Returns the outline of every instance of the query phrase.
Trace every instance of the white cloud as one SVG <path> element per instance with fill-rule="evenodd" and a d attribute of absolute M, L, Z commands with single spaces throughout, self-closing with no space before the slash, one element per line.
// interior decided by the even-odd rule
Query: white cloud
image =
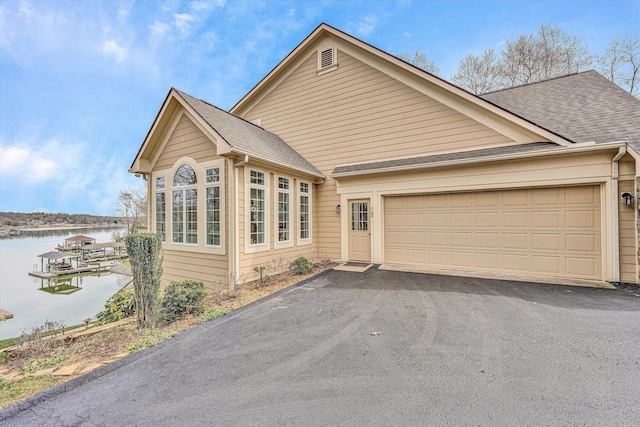
<path fill-rule="evenodd" d="M 408 38 L 412 37 L 412 34 L 409 32 L 404 32 L 403 35 Z"/>
<path fill-rule="evenodd" d="M 126 20 L 130 14 L 131 10 L 135 3 L 133 0 L 128 1 L 120 4 L 120 6 L 117 13 L 118 15 L 118 19 L 122 20 Z"/>
<path fill-rule="evenodd" d="M 154 23 L 149 26 L 150 32 L 151 30 L 151 35 L 152 39 L 156 40 L 163 37 L 168 31 L 169 29 L 169 25 L 165 23 L 156 21 Z"/>
<path fill-rule="evenodd" d="M 191 30 L 191 25 L 195 19 L 193 15 L 186 13 L 180 13 L 174 15 L 176 28 L 185 36 L 190 34 Z"/>
<path fill-rule="evenodd" d="M 192 2 L 188 5 L 192 10 L 199 11 L 208 11 L 214 8 L 221 8 L 225 6 L 227 0 L 197 0 Z"/>
<path fill-rule="evenodd" d="M 113 40 L 108 40 L 103 43 L 103 53 L 108 56 L 114 56 L 117 62 L 122 62 L 125 57 L 127 52 L 126 49 L 120 46 Z"/>
<path fill-rule="evenodd" d="M 33 13 L 33 8 L 32 10 L 31 4 L 25 1 L 21 1 L 18 9 L 19 13 L 28 19 Z"/>
<path fill-rule="evenodd" d="M 358 34 L 363 36 L 367 36 L 371 34 L 375 31 L 378 21 L 378 17 L 374 15 L 369 15 L 362 18 L 360 22 L 354 23 L 350 23 L 349 26 L 352 30 Z"/>
<path fill-rule="evenodd" d="M 72 136 L 49 138 L 42 142 L 32 140 L 15 142 L 10 144 L 0 144 L 0 185 L 2 189 L 2 196 L 8 200 L 14 197 L 31 199 L 30 206 L 22 209 L 33 210 L 37 206 L 47 206 L 49 210 L 72 212 L 86 212 L 108 214 L 113 213 L 119 191 L 133 185 L 139 185 L 140 181 L 128 173 L 122 161 L 116 157 L 119 153 L 106 154 L 95 151 L 95 147 Z"/>
<path fill-rule="evenodd" d="M 60 156 L 62 152 L 61 144 L 56 141 L 49 141 L 38 149 L 18 145 L 5 147 L 0 147 L 0 177 L 9 182 L 14 181 L 22 183 L 41 183 L 55 176 L 58 165 L 55 158 Z"/>

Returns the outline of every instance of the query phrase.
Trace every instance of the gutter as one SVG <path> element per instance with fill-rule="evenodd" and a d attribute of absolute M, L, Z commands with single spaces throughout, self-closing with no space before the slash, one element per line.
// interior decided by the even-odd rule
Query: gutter
<path fill-rule="evenodd" d="M 229 238 L 230 245 L 229 252 L 229 271 L 231 276 L 229 278 L 235 289 L 239 275 L 239 249 L 238 238 L 239 232 L 238 213 L 238 193 L 237 189 L 238 181 L 238 169 L 249 162 L 249 155 L 245 154 L 243 160 L 233 166 L 231 185 L 230 192 L 234 195 L 228 199 L 233 201 L 233 204 L 230 209 L 231 215 L 232 225 L 230 228 L 232 234 Z"/>
<path fill-rule="evenodd" d="M 295 168 L 290 165 L 280 161 L 267 158 L 261 156 L 257 156 L 254 154 L 248 153 L 235 147 L 231 147 L 229 152 L 245 156 L 246 159 L 250 155 L 254 158 L 283 168 L 288 170 L 292 170 L 296 172 L 301 173 L 308 175 L 313 176 L 324 181 L 326 177 L 320 172 L 318 173 L 311 171 Z M 244 165 L 245 161 L 241 163 Z"/>
<path fill-rule="evenodd" d="M 529 152 L 512 153 L 506 154 L 472 158 L 451 160 L 431 163 L 369 169 L 361 171 L 356 171 L 330 174 L 330 178 L 339 178 L 373 174 L 398 172 L 464 165 L 482 163 L 505 160 L 513 160 L 567 154 L 606 150 L 628 146 L 625 142 L 611 142 L 612 143 L 589 144 L 576 143 L 573 147 L 565 147 L 537 150 Z M 337 165 L 336 167 L 347 166 L 351 165 Z"/>
<path fill-rule="evenodd" d="M 612 222 L 611 227 L 612 239 L 612 282 L 620 282 L 620 270 L 619 265 L 620 261 L 619 244 L 619 211 L 618 207 L 619 179 L 619 161 L 627 152 L 626 144 L 623 146 L 619 147 L 618 153 L 612 158 L 612 181 L 611 196 Z"/>

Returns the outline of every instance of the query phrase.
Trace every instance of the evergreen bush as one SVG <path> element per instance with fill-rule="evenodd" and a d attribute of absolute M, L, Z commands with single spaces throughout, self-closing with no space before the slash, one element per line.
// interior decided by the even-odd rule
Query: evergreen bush
<path fill-rule="evenodd" d="M 151 328 L 153 324 L 160 285 L 160 281 L 162 270 L 161 239 L 158 235 L 150 233 L 129 234 L 125 239 L 127 252 L 130 257 L 130 261 L 133 274 L 134 295 L 138 326 L 141 328 Z"/>
<path fill-rule="evenodd" d="M 313 269 L 313 265 L 306 257 L 302 256 L 298 258 L 291 262 L 290 267 L 292 274 L 296 275 L 300 275 L 310 273 Z"/>
<path fill-rule="evenodd" d="M 97 314 L 96 317 L 100 324 L 105 324 L 115 322 L 127 317 L 135 315 L 135 300 L 133 288 L 128 287 L 123 289 L 122 289 L 108 299 L 105 305 L 105 309 Z"/>
<path fill-rule="evenodd" d="M 181 282 L 171 282 L 165 290 L 161 306 L 160 319 L 165 322 L 170 322 L 189 314 L 200 315 L 203 310 L 203 302 L 206 295 L 206 291 L 202 282 L 190 280 L 185 280 Z"/>

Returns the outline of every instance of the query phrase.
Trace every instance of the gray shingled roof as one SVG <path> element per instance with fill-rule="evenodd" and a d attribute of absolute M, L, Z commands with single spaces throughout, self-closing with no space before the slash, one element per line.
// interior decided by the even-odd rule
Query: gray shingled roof
<path fill-rule="evenodd" d="M 180 91 L 176 90 L 186 103 L 234 149 L 259 159 L 278 163 L 323 179 L 325 176 L 314 166 L 276 135 L 260 127 L 210 104 Z"/>
<path fill-rule="evenodd" d="M 598 73 L 592 70 L 535 83 L 519 86 L 482 95 L 482 98 L 555 133 L 575 142 L 595 141 L 597 143 L 619 141 L 626 141 L 638 151 L 640 147 L 640 101 Z"/>
<path fill-rule="evenodd" d="M 480 159 L 486 157 L 498 155 L 504 155 L 530 152 L 540 150 L 558 148 L 563 148 L 557 144 L 549 142 L 539 142 L 526 144 L 491 148 L 459 152 L 415 157 L 411 158 L 382 161 L 341 166 L 336 167 L 332 172 L 332 176 L 378 172 L 387 169 L 418 169 L 432 164 L 462 160 Z"/>

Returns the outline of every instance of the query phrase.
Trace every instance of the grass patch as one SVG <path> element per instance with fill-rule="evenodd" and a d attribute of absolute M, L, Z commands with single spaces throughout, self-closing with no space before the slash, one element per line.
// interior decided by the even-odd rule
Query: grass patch
<path fill-rule="evenodd" d="M 8 338 L 0 340 L 0 349 L 2 349 L 10 347 L 15 345 L 18 338 L 19 337 L 14 337 L 12 338 Z"/>
<path fill-rule="evenodd" d="M 197 319 L 197 323 L 199 324 L 204 323 L 208 321 L 213 320 L 220 317 L 225 315 L 227 311 L 223 311 L 212 308 L 199 315 Z"/>
<path fill-rule="evenodd" d="M 8 381 L 0 381 L 0 409 L 3 409 L 16 403 L 19 401 L 34 395 L 53 386 L 63 380 L 61 378 L 52 376 L 34 376 L 30 377 L 25 377 L 18 380 Z"/>
<path fill-rule="evenodd" d="M 22 374 L 28 374 L 36 372 L 42 369 L 49 368 L 55 366 L 65 360 L 69 358 L 69 354 L 59 349 L 57 349 L 50 358 L 36 358 L 31 360 L 25 365 L 21 371 Z"/>
<path fill-rule="evenodd" d="M 127 351 L 131 353 L 147 348 L 152 347 L 156 345 L 161 341 L 166 340 L 171 338 L 182 331 L 178 326 L 174 326 L 174 327 L 163 330 L 146 329 L 143 331 L 144 337 L 141 339 L 128 346 Z"/>

